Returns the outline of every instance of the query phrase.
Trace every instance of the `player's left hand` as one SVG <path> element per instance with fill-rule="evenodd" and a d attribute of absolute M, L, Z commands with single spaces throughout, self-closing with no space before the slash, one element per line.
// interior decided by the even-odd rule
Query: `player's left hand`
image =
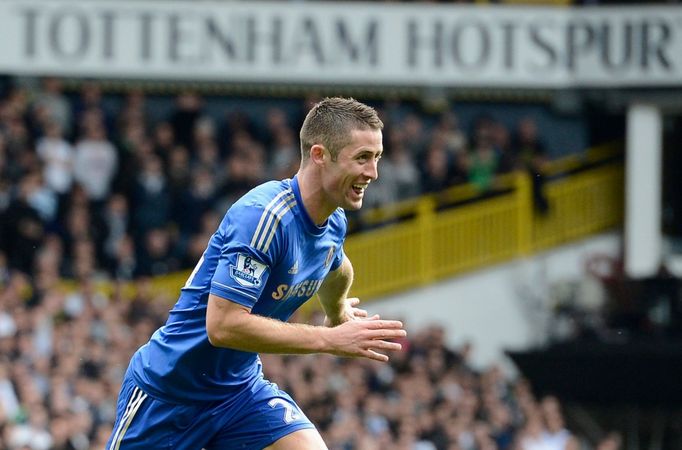
<path fill-rule="evenodd" d="M 369 313 L 365 310 L 357 307 L 361 299 L 353 297 L 344 299 L 344 305 L 340 312 L 339 317 L 334 320 L 330 319 L 329 317 L 325 318 L 325 326 L 335 326 L 348 321 L 355 320 L 366 319 Z"/>

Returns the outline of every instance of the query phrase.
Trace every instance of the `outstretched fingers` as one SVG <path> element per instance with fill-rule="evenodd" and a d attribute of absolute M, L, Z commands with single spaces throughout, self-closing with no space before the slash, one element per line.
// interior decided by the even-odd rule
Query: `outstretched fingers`
<path fill-rule="evenodd" d="M 369 349 L 362 355 L 366 358 L 377 361 L 382 362 L 387 362 L 389 361 L 389 357 L 387 355 L 383 354 L 377 352 L 372 349 Z"/>
<path fill-rule="evenodd" d="M 400 343 L 391 341 L 391 339 L 401 338 L 406 336 L 406 332 L 402 327 L 402 322 L 395 320 L 384 320 L 376 319 L 368 324 L 368 339 L 365 357 L 378 361 L 387 362 L 389 359 L 388 355 L 379 352 L 401 351 L 402 347 Z"/>
<path fill-rule="evenodd" d="M 374 340 L 370 342 L 369 347 L 365 349 L 362 356 L 371 359 L 383 362 L 387 362 L 389 359 L 388 355 L 378 352 L 398 351 L 402 349 L 402 345 L 398 343 L 381 340 Z"/>
<path fill-rule="evenodd" d="M 330 330 L 335 336 L 330 341 L 335 344 L 335 349 L 330 352 L 339 356 L 354 357 L 362 357 L 378 361 L 385 362 L 389 359 L 385 353 L 393 351 L 399 351 L 403 348 L 400 343 L 392 341 L 406 336 L 406 332 L 402 327 L 402 322 L 395 320 L 381 320 L 377 314 L 365 319 L 345 322 Z"/>
<path fill-rule="evenodd" d="M 378 319 L 378 315 L 374 315 L 371 321 L 367 322 L 368 329 L 375 330 L 401 330 L 404 334 L 403 326 L 403 322 L 396 320 L 388 320 Z M 376 319 L 373 318 L 376 317 Z"/>
<path fill-rule="evenodd" d="M 373 340 L 371 343 L 371 348 L 384 350 L 389 351 L 398 351 L 402 349 L 402 345 L 400 343 L 383 340 Z"/>

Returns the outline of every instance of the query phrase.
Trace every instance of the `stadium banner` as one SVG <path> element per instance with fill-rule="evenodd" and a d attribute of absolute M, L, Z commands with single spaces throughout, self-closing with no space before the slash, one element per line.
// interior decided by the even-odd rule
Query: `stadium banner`
<path fill-rule="evenodd" d="M 110 0 L 1 0 L 0 5 L 0 73 L 115 78 L 210 81 L 405 86 L 558 88 L 562 87 L 673 86 L 682 84 L 682 7 L 669 6 L 556 8 L 550 7 L 478 7 L 470 5 L 305 2 Z"/>

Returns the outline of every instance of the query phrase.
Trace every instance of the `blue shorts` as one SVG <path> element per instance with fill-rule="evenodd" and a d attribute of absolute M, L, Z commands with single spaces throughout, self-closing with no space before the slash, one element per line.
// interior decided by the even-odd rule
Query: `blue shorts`
<path fill-rule="evenodd" d="M 253 386 L 226 400 L 207 404 L 182 405 L 165 402 L 149 396 L 136 385 L 130 375 L 125 374 L 118 400 L 116 422 L 106 450 L 161 450 L 165 449 L 182 450 L 238 450 L 261 450 L 283 437 L 300 429 L 315 428 L 289 395 L 262 377 Z"/>

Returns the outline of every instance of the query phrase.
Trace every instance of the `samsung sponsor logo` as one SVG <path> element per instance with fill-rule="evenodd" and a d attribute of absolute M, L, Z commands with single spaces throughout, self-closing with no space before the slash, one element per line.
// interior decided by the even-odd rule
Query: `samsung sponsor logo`
<path fill-rule="evenodd" d="M 272 298 L 275 300 L 279 300 L 283 301 L 293 297 L 300 298 L 310 298 L 317 292 L 324 280 L 306 280 L 290 286 L 286 284 L 280 284 L 272 294 Z"/>

